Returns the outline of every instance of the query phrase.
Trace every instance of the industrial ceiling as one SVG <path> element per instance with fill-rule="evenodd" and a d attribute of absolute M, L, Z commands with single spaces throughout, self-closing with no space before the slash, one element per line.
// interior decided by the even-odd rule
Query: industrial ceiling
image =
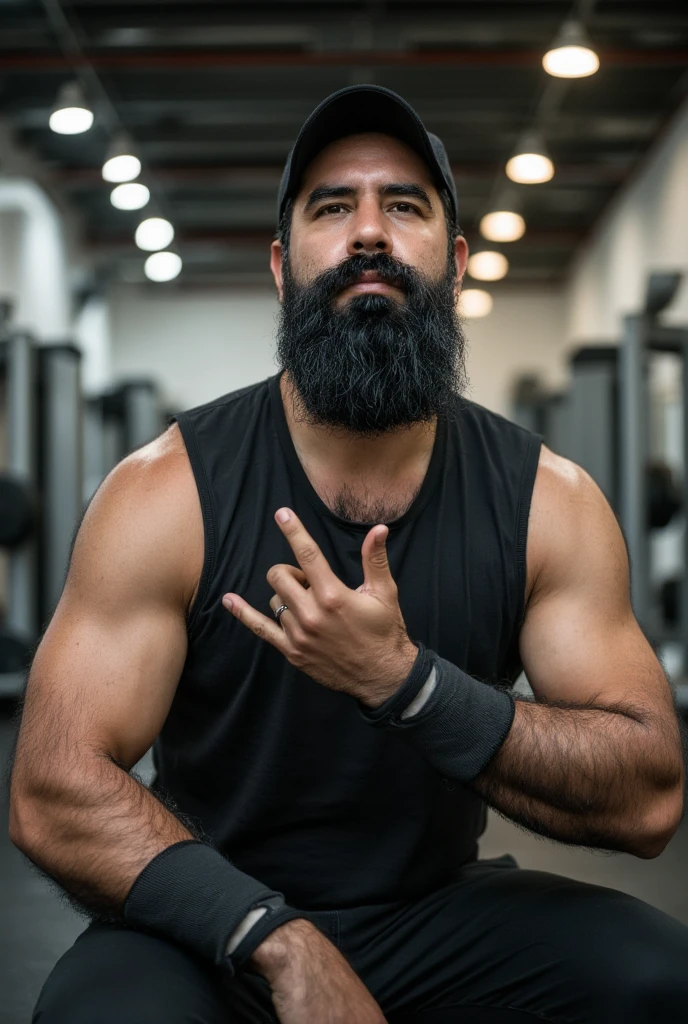
<path fill-rule="evenodd" d="M 274 232 L 276 191 L 284 160 L 304 118 L 326 94 L 349 83 L 373 82 L 401 92 L 445 143 L 457 182 L 462 226 L 471 244 L 479 243 L 478 220 L 502 196 L 505 164 L 523 131 L 539 119 L 555 166 L 555 177 L 545 184 L 512 186 L 528 227 L 522 240 L 502 246 L 510 261 L 509 282 L 544 283 L 562 281 L 572 257 L 621 185 L 628 180 L 688 90 L 688 2 L 603 0 L 584 4 L 586 27 L 600 57 L 600 72 L 580 80 L 550 79 L 540 61 L 562 23 L 578 7 L 571 0 L 450 2 L 431 0 L 372 2 L 342 0 L 225 2 L 161 0 L 0 0 L 0 108 L 22 145 L 27 146 L 46 169 L 52 187 L 79 214 L 87 247 L 103 272 L 135 279 L 144 260 L 132 238 L 143 211 L 116 210 L 100 171 L 112 136 L 121 126 L 132 136 L 153 196 L 151 208 L 172 220 L 184 269 L 174 287 L 267 282 L 268 245 Z M 89 90 L 97 120 L 84 135 L 60 136 L 49 130 L 48 119 L 59 87 L 77 75 Z"/>

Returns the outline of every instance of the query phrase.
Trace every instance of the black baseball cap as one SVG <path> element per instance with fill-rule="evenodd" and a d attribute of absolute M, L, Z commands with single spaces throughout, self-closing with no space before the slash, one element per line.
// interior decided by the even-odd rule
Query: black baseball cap
<path fill-rule="evenodd" d="M 399 138 L 417 152 L 430 168 L 436 186 L 448 190 L 455 219 L 458 225 L 458 204 L 455 184 L 444 145 L 437 136 L 427 131 L 416 111 L 398 94 L 381 86 L 369 85 L 354 85 L 334 92 L 320 103 L 306 120 L 287 159 L 280 185 L 278 199 L 278 225 L 281 220 L 287 199 L 292 198 L 297 194 L 305 170 L 317 153 L 334 141 L 345 136 L 367 132 L 380 132 Z"/>

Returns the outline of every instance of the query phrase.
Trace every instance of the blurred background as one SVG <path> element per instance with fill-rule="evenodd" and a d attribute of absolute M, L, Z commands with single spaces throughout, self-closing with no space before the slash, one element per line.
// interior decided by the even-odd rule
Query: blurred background
<path fill-rule="evenodd" d="M 376 83 L 400 92 L 444 141 L 456 180 L 462 225 L 472 253 L 461 306 L 467 330 L 470 398 L 543 434 L 550 447 L 586 467 L 609 497 L 629 544 L 635 612 L 671 677 L 682 714 L 688 709 L 688 576 L 685 572 L 686 357 L 688 345 L 688 7 L 684 0 L 479 0 L 330 0 L 219 2 L 208 0 L 0 0 L 0 753 L 6 758 L 28 658 L 60 595 L 74 526 L 95 489 L 115 463 L 162 430 L 168 415 L 273 375 L 276 300 L 268 268 L 278 184 L 288 150 L 307 115 L 329 92 L 352 83 Z M 1 1022 L 27 1021 L 41 985 L 55 961 L 84 926 L 10 845 L 4 828 L 0 841 L 0 920 Z M 511 850 L 521 863 L 623 888 L 688 922 L 686 823 L 656 862 L 596 854 L 535 839 L 493 815 L 480 852 L 487 857 Z"/>

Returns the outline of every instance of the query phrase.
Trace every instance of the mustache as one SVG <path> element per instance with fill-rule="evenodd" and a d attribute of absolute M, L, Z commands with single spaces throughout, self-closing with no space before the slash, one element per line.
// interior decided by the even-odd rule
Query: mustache
<path fill-rule="evenodd" d="M 348 257 L 337 265 L 323 272 L 310 283 L 309 291 L 325 302 L 333 298 L 344 289 L 359 282 L 364 272 L 374 272 L 381 281 L 409 293 L 416 293 L 424 289 L 425 282 L 421 275 L 408 265 L 386 253 Z"/>

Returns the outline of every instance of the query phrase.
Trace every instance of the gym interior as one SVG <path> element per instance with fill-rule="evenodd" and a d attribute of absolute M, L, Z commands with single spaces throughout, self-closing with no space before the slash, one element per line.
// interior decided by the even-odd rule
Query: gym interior
<path fill-rule="evenodd" d="M 269 269 L 278 186 L 288 151 L 310 111 L 335 89 L 369 82 L 402 95 L 446 146 L 458 197 L 459 221 L 471 252 L 459 305 L 467 340 L 467 398 L 537 433 L 553 451 L 587 469 L 608 500 L 627 540 L 634 614 L 670 679 L 680 715 L 688 716 L 688 532 L 686 528 L 688 425 L 688 7 L 679 0 L 479 0 L 253 0 L 252 4 L 202 0 L 0 0 L 0 754 L 8 761 L 30 661 L 62 593 L 75 530 L 95 492 L 119 461 L 163 432 L 172 416 L 275 374 L 276 293 Z M 28 1022 L 43 981 L 86 924 L 9 840 L 5 788 L 0 846 L 0 1023 Z M 648 860 L 548 841 L 490 812 L 479 855 L 513 854 L 521 864 L 624 890 L 688 923 L 688 826 L 684 820 L 660 857 Z M 138 767 L 145 781 L 153 770 L 148 754 Z M 516 686 L 529 693 L 525 674 Z"/>

